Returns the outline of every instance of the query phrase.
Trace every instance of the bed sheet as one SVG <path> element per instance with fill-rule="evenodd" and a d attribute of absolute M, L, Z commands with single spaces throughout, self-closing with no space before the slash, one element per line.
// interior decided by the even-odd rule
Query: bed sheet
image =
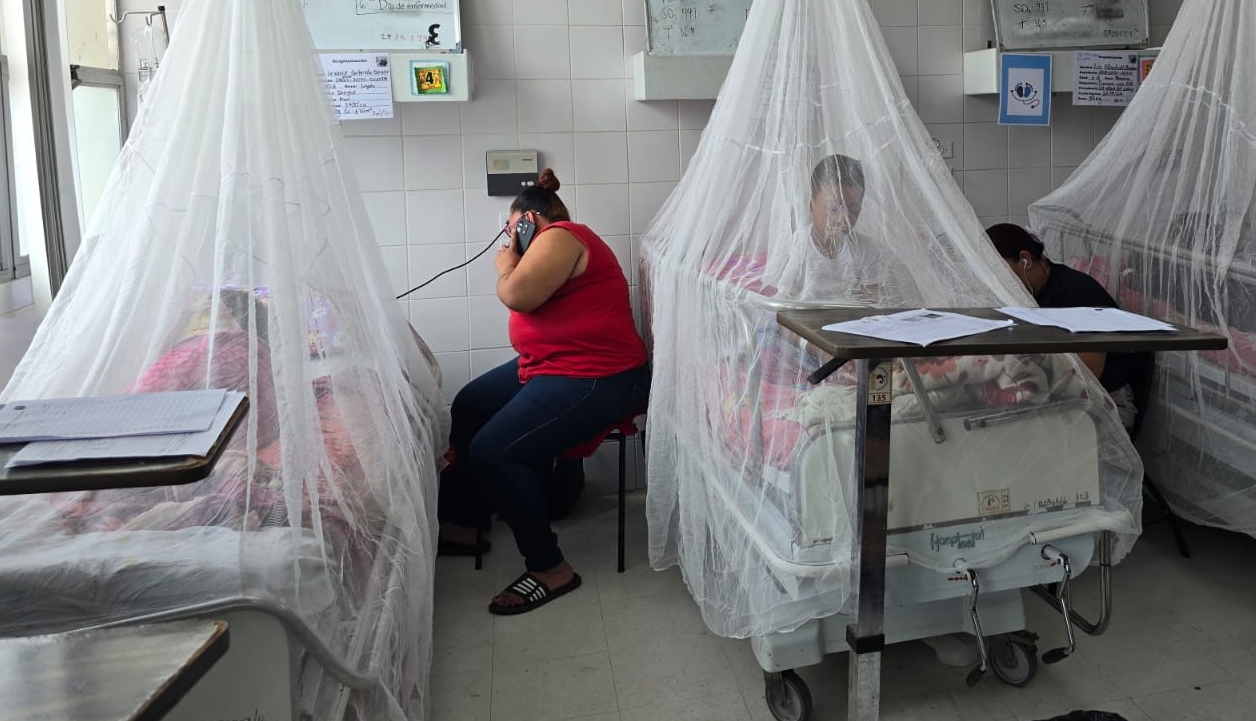
<path fill-rule="evenodd" d="M 753 371 L 744 363 L 728 363 L 721 368 L 718 377 L 719 416 L 714 421 L 723 431 L 728 451 L 735 456 L 759 445 L 765 463 L 776 469 L 788 471 L 800 444 L 815 431 L 833 423 L 853 422 L 857 407 L 857 383 L 855 364 L 848 364 L 821 384 L 812 386 L 805 378 L 823 360 L 798 349 L 794 343 L 784 340 L 784 330 L 776 336 L 777 342 L 761 343 Z M 1063 395 L 1085 396 L 1085 387 L 1070 364 L 1044 354 L 923 358 L 914 362 L 928 404 L 939 413 L 968 412 L 1036 406 Z M 896 419 L 921 418 L 925 410 L 900 360 L 895 362 L 892 383 L 892 413 Z"/>
<path fill-rule="evenodd" d="M 181 609 L 220 599 L 223 589 L 233 589 L 236 595 L 266 602 L 299 597 L 303 611 L 318 612 L 331 606 L 335 597 L 329 574 L 317 573 L 325 550 L 312 535 L 299 529 L 267 528 L 246 531 L 220 527 L 205 526 L 163 531 L 125 530 L 71 534 L 55 532 L 10 542 L 0 536 L 0 615 L 6 628 L 72 628 L 110 609 L 127 607 Z M 251 534 L 248 556 L 240 558 L 240 533 Z"/>

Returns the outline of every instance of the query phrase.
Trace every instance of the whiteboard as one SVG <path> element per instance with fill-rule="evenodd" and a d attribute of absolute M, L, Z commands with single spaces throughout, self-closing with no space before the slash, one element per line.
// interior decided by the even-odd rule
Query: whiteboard
<path fill-rule="evenodd" d="M 648 46 L 651 53 L 663 55 L 731 55 L 735 52 L 751 6 L 751 0 L 645 0 L 647 20 Z"/>
<path fill-rule="evenodd" d="M 461 51 L 461 37 L 459 0 L 299 0 L 317 50 L 398 50 Z"/>
<path fill-rule="evenodd" d="M 1003 50 L 1019 50 L 1053 48 L 1128 47 L 1145 47 L 1149 39 L 1148 0 L 992 0 L 994 13 L 996 36 Z"/>

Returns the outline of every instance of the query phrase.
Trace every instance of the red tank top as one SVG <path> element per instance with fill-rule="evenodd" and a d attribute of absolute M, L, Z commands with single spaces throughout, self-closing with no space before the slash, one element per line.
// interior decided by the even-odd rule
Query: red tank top
<path fill-rule="evenodd" d="M 613 252 L 602 239 L 586 226 L 570 222 L 556 222 L 545 228 L 565 228 L 585 246 L 588 258 L 587 267 L 583 273 L 566 281 L 544 304 L 530 312 L 511 311 L 509 322 L 510 340 L 519 357 L 519 380 L 524 384 L 533 376 L 563 376 L 581 378 L 599 378 L 608 377 L 643 365 L 647 358 L 647 351 L 634 325 L 627 280 Z"/>

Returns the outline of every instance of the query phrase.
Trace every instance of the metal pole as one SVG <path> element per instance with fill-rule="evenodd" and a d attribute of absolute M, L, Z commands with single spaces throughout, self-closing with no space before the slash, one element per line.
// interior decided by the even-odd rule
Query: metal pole
<path fill-rule="evenodd" d="M 856 460 L 855 477 L 862 480 L 856 487 L 855 554 L 858 563 L 856 587 L 857 603 L 854 621 L 847 628 L 847 640 L 852 654 L 848 677 L 848 721 L 875 721 L 879 718 L 881 653 L 884 648 L 884 615 L 891 417 L 891 362 L 883 359 L 858 361 L 858 407 L 856 417 Z"/>

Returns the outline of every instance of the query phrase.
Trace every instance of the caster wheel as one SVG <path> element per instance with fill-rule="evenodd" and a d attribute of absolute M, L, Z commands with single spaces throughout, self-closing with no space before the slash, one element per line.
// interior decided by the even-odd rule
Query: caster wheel
<path fill-rule="evenodd" d="M 774 674 L 765 674 L 765 698 L 772 716 L 779 721 L 805 721 L 810 717 L 812 710 L 812 700 L 806 684 L 794 671 L 789 670 L 779 673 L 779 681 L 773 681 Z"/>
<path fill-rule="evenodd" d="M 1014 687 L 1023 687 L 1029 684 L 1035 676 L 1038 668 L 1036 648 L 1006 637 L 990 638 L 989 654 L 991 669 L 1000 681 Z"/>

